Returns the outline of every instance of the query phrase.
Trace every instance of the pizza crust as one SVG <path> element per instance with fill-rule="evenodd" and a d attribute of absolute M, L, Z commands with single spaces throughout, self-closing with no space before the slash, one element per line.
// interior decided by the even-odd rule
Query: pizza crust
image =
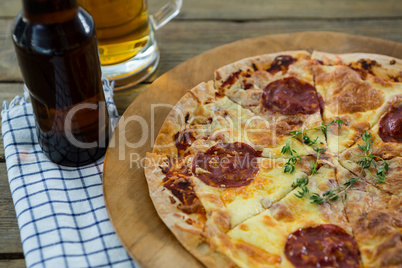
<path fill-rule="evenodd" d="M 313 51 L 311 56 L 312 60 L 321 60 L 325 64 L 350 64 L 351 62 L 355 62 L 361 59 L 368 59 L 377 61 L 384 68 L 388 69 L 396 74 L 399 72 L 395 71 L 402 68 L 402 60 L 400 59 L 384 55 L 375 54 L 371 53 L 354 53 L 336 54 L 325 52 L 317 51 Z"/>
<path fill-rule="evenodd" d="M 160 130 L 155 142 L 153 150 L 153 153 L 164 155 L 168 155 L 174 157 L 179 155 L 175 144 L 174 135 L 184 129 L 189 119 L 185 117 L 188 115 L 191 116 L 194 114 L 201 104 L 209 101 L 214 97 L 215 91 L 212 80 L 207 83 L 203 82 L 192 89 L 183 96 L 173 108 L 168 115 Z"/>
<path fill-rule="evenodd" d="M 297 51 L 287 51 L 256 56 L 243 59 L 233 63 L 227 65 L 222 67 L 215 71 L 215 85 L 218 89 L 222 84 L 225 81 L 234 73 L 240 71 L 244 71 L 253 70 L 253 65 L 255 65 L 259 70 L 263 70 L 267 68 L 274 60 L 278 56 L 284 55 L 291 56 L 297 59 L 309 59 L 310 55 L 311 54 L 304 50 Z"/>
<path fill-rule="evenodd" d="M 402 87 L 400 86 L 402 81 L 402 60 L 388 56 L 368 53 L 333 54 L 324 52 L 314 51 L 312 55 L 312 62 L 317 64 L 319 60 L 323 64 L 329 66 L 348 66 L 358 72 L 366 80 L 379 87 L 392 88 L 396 85 L 400 84 L 391 91 L 397 90 L 402 94 Z"/>

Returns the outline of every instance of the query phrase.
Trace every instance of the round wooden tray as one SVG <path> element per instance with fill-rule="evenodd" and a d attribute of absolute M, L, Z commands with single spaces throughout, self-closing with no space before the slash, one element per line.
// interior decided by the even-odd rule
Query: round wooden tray
<path fill-rule="evenodd" d="M 135 261 L 142 267 L 198 267 L 203 266 L 191 254 L 186 251 L 160 219 L 157 214 L 149 195 L 148 189 L 143 170 L 143 160 L 146 152 L 152 151 L 152 145 L 160 128 L 173 105 L 189 90 L 201 82 L 213 79 L 213 71 L 219 67 L 246 57 L 288 50 L 317 50 L 336 53 L 359 52 L 366 52 L 387 55 L 402 59 L 402 44 L 373 38 L 328 32 L 304 32 L 291 34 L 272 35 L 242 40 L 212 49 L 185 62 L 163 75 L 138 96 L 125 112 L 116 129 L 106 154 L 104 168 L 103 187 L 106 206 L 112 223 L 123 245 Z"/>

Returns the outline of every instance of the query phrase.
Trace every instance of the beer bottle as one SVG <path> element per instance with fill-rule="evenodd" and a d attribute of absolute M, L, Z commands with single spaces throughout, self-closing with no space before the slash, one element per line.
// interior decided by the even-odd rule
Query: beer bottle
<path fill-rule="evenodd" d="M 78 6 L 75 0 L 23 0 L 23 8 L 14 21 L 12 37 L 18 61 L 24 82 L 29 91 L 36 122 L 36 130 L 40 146 L 49 159 L 58 164 L 69 166 L 81 166 L 92 162 L 100 158 L 105 153 L 109 137 L 109 121 L 101 79 L 101 72 L 96 40 L 94 23 L 92 17 Z"/>

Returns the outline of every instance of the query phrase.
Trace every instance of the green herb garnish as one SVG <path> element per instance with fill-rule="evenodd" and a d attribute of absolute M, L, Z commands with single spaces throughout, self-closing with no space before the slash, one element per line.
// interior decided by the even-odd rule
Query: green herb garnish
<path fill-rule="evenodd" d="M 301 189 L 297 192 L 299 193 L 294 195 L 299 198 L 303 198 L 305 196 L 309 193 L 309 190 L 307 186 L 309 182 L 309 179 L 307 175 L 305 178 L 297 178 L 295 182 L 293 182 L 292 187 L 299 188 Z"/>
<path fill-rule="evenodd" d="M 329 124 L 322 124 L 320 127 L 312 128 L 316 130 L 321 130 L 325 136 L 327 133 L 328 127 L 333 124 L 336 123 L 340 129 L 341 127 L 341 125 L 345 123 L 340 119 L 336 119 L 332 120 Z"/>
<path fill-rule="evenodd" d="M 290 143 L 289 139 L 286 143 L 286 145 L 282 147 L 281 153 L 283 154 L 287 154 L 288 152 L 288 154 L 292 155 L 297 152 L 290 147 Z"/>
<path fill-rule="evenodd" d="M 341 186 L 323 193 L 321 197 L 318 193 L 314 193 L 309 197 L 312 203 L 320 204 L 326 201 L 332 201 L 337 199 L 342 196 L 347 200 L 347 190 L 355 184 L 358 180 L 362 178 L 363 172 L 366 170 L 368 174 L 372 177 L 377 180 L 376 184 L 387 183 L 385 174 L 389 168 L 388 164 L 385 160 L 380 157 L 376 156 L 372 154 L 373 148 L 372 134 L 369 132 L 365 132 L 362 137 L 362 140 L 366 143 L 362 145 L 358 144 L 359 149 L 365 154 L 361 155 L 356 155 L 363 158 L 356 163 L 361 166 L 361 170 L 358 177 L 353 177 L 351 178 Z M 377 168 L 377 172 L 377 176 L 373 175 L 369 169 L 372 164 Z M 377 158 L 382 161 L 382 166 L 378 167 L 378 169 L 374 159 Z"/>
<path fill-rule="evenodd" d="M 294 195 L 301 199 L 310 194 L 309 198 L 313 204 L 322 204 L 323 202 L 336 200 L 342 197 L 346 200 L 347 198 L 347 192 L 360 178 L 361 180 L 364 171 L 377 181 L 376 184 L 386 183 L 386 173 L 389 169 L 388 163 L 382 158 L 373 154 L 373 145 L 372 134 L 366 131 L 362 136 L 364 143 L 363 145 L 357 144 L 358 148 L 364 153 L 362 155 L 354 154 L 362 158 L 362 159 L 356 162 L 361 168 L 359 175 L 351 178 L 342 185 L 334 189 L 328 190 L 321 194 L 315 193 L 310 193 L 309 188 L 308 190 L 309 177 L 298 178 L 292 185 L 292 187 L 299 188 L 298 192 Z M 318 174 L 318 161 L 320 156 L 328 150 L 328 148 L 316 148 L 311 145 L 317 144 L 318 137 L 311 139 L 306 133 L 306 131 L 313 130 L 321 130 L 324 135 L 326 135 L 330 125 L 335 124 L 340 128 L 344 122 L 340 119 L 336 119 L 327 124 L 323 124 L 319 127 L 314 128 L 303 131 L 296 130 L 290 132 L 292 138 L 296 138 L 301 137 L 301 141 L 305 144 L 311 146 L 316 153 L 316 159 L 313 161 L 311 169 L 311 174 Z M 302 158 L 294 154 L 298 153 L 290 147 L 289 139 L 281 150 L 282 154 L 289 154 L 292 156 L 284 166 L 284 173 L 293 173 L 295 169 L 295 165 L 298 160 L 302 163 Z M 371 172 L 369 168 L 373 165 L 377 169 L 376 176 Z M 376 164 L 375 159 L 382 161 L 380 165 Z"/>
<path fill-rule="evenodd" d="M 290 174 L 294 172 L 295 168 L 295 165 L 299 159 L 300 163 L 302 162 L 302 158 L 299 156 L 292 156 L 287 162 L 284 166 L 284 173 L 290 173 Z"/>
<path fill-rule="evenodd" d="M 317 169 L 318 165 L 318 161 L 321 154 L 326 153 L 324 152 L 328 150 L 328 148 L 313 148 L 313 149 L 317 154 L 316 159 L 313 163 L 311 169 L 310 169 L 312 174 L 318 174 Z"/>

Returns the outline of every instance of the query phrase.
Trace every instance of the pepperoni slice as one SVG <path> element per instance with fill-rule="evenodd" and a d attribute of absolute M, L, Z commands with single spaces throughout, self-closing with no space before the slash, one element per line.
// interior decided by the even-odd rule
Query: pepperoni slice
<path fill-rule="evenodd" d="M 209 186 L 224 188 L 245 186 L 251 183 L 254 177 L 259 171 L 257 160 L 257 156 L 261 156 L 260 152 L 256 151 L 248 145 L 240 142 L 234 143 L 218 144 L 210 148 L 204 153 L 199 153 L 194 157 L 192 165 L 192 172 L 201 180 Z"/>
<path fill-rule="evenodd" d="M 309 227 L 297 230 L 297 231 L 289 235 L 285 247 L 285 254 L 289 261 L 296 267 L 301 267 L 305 268 L 310 267 L 340 267 L 345 268 L 360 267 L 360 253 L 356 242 L 354 238 L 341 228 L 335 225 L 329 224 L 325 224 L 314 227 Z"/>
<path fill-rule="evenodd" d="M 168 158 L 168 167 L 162 168 L 162 172 L 167 176 L 163 180 L 163 184 L 165 188 L 169 189 L 172 193 L 180 202 L 180 204 L 178 204 L 178 208 L 182 210 L 183 212 L 188 214 L 197 213 L 204 214 L 205 211 L 193 188 L 193 185 L 189 177 L 191 173 L 187 170 L 183 170 L 180 161 L 182 160 L 176 159 L 176 163 L 172 163 L 172 159 Z"/>
<path fill-rule="evenodd" d="M 307 82 L 302 81 L 294 77 L 289 77 L 277 80 L 270 83 L 264 88 L 262 96 L 262 103 L 265 109 L 274 112 L 279 112 L 286 115 L 293 115 L 298 113 L 307 114 L 312 114 L 320 110 L 320 105 L 318 101 L 315 88 Z"/>
<path fill-rule="evenodd" d="M 384 142 L 388 142 L 401 143 L 402 141 L 402 106 L 398 106 L 400 107 L 393 107 L 384 115 L 380 121 L 379 126 L 379 135 Z"/>

